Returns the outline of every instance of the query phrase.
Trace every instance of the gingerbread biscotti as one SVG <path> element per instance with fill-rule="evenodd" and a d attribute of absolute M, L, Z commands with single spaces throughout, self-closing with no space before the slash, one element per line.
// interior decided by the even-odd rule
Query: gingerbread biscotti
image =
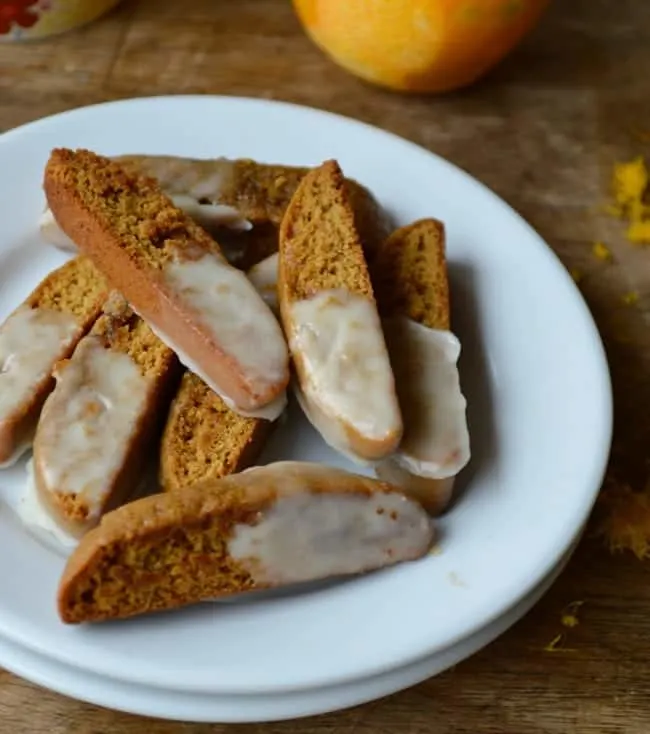
<path fill-rule="evenodd" d="M 69 559 L 59 584 L 58 607 L 61 619 L 67 623 L 93 622 L 128 617 L 249 591 L 338 576 L 356 574 L 418 558 L 429 550 L 433 535 L 432 525 L 422 507 L 389 484 L 320 465 L 297 462 L 281 462 L 190 487 L 185 491 L 160 494 L 141 499 L 105 515 L 99 526 L 88 533 Z"/>
<path fill-rule="evenodd" d="M 233 411 L 195 374 L 187 371 L 184 375 L 168 416 L 161 444 L 160 457 L 160 484 L 165 491 L 183 490 L 192 485 L 208 479 L 216 479 L 241 471 L 255 462 L 272 429 L 272 422 L 263 419 L 241 416 Z"/>
<path fill-rule="evenodd" d="M 197 199 L 231 207 L 254 225 L 270 222 L 279 226 L 287 204 L 308 168 L 261 163 L 248 159 L 229 159 L 225 158 L 205 159 L 178 158 L 170 156 L 153 156 L 131 155 L 117 157 L 117 161 L 126 168 L 157 179 L 163 189 L 173 195 L 182 193 Z"/>
<path fill-rule="evenodd" d="M 162 156 L 128 155 L 114 159 L 129 169 L 157 179 L 165 192 L 173 196 L 191 197 L 199 201 L 229 207 L 257 229 L 262 226 L 272 225 L 277 231 L 290 201 L 302 179 L 309 172 L 310 168 L 258 162 L 250 159 L 228 159 L 223 157 L 209 160 Z M 346 177 L 345 182 L 356 217 L 356 222 L 364 248 L 369 255 L 391 232 L 391 223 L 389 217 L 369 190 L 352 178 Z"/>
<path fill-rule="evenodd" d="M 167 196 L 201 226 L 212 234 L 222 236 L 233 245 L 234 250 L 241 252 L 246 261 L 244 269 L 254 263 L 255 253 L 261 241 L 258 232 L 262 230 L 266 249 L 273 242 L 273 249 L 277 249 L 277 230 L 287 205 L 298 184 L 308 169 L 296 167 L 263 164 L 247 159 L 198 159 L 168 156 L 125 155 L 111 159 L 132 175 L 142 175 L 156 180 Z M 75 245 L 61 230 L 51 210 L 47 208 L 40 219 L 41 232 L 46 240 L 64 249 L 74 249 Z M 256 231 L 256 238 L 246 236 L 253 227 Z"/>
<path fill-rule="evenodd" d="M 207 479 L 216 479 L 242 470 L 248 467 L 256 460 L 272 430 L 273 422 L 262 418 L 248 417 L 237 414 L 194 373 L 187 371 L 183 377 L 179 390 L 173 402 L 166 425 L 161 446 L 160 473 L 160 483 L 165 491 L 174 491 Z M 278 313 L 277 286 L 278 252 L 276 252 L 254 266 L 247 272 L 247 276 L 274 313 Z"/>
<path fill-rule="evenodd" d="M 108 291 L 106 281 L 88 258 L 78 257 L 50 273 L 0 327 L 0 464 L 7 466 L 15 461 L 31 444 L 38 417 L 45 399 L 54 386 L 52 372 L 56 362 L 69 356 L 82 336 L 88 331 L 99 315 Z"/>
<path fill-rule="evenodd" d="M 62 229 L 96 265 L 187 367 L 195 372 L 236 411 L 261 417 L 276 417 L 285 407 L 285 391 L 289 377 L 287 348 L 279 324 L 245 275 L 227 263 L 213 239 L 168 199 L 154 180 L 129 173 L 114 162 L 88 151 L 59 149 L 52 152 L 46 168 L 44 186 L 50 208 Z"/>
<path fill-rule="evenodd" d="M 398 229 L 381 245 L 371 266 L 371 274 L 381 312 L 404 421 L 404 435 L 399 448 L 395 454 L 378 463 L 376 470 L 380 477 L 401 486 L 424 505 L 431 514 L 438 514 L 446 508 L 452 496 L 455 476 L 469 460 L 470 448 L 465 412 L 466 401 L 461 391 L 457 364 L 461 345 L 450 329 L 450 304 L 445 249 L 445 231 L 441 222 L 428 217 Z"/>
<path fill-rule="evenodd" d="M 245 219 L 232 207 L 200 201 L 190 196 L 182 194 L 171 195 L 170 199 L 174 205 L 183 211 L 200 226 L 214 236 L 232 231 L 234 239 L 252 229 L 252 223 Z M 45 241 L 64 251 L 71 252 L 77 252 L 77 246 L 60 228 L 50 208 L 46 207 L 39 219 L 39 231 Z M 247 239 L 243 237 L 242 242 L 246 243 Z"/>
<path fill-rule="evenodd" d="M 306 167 L 300 167 L 263 163 L 248 159 L 234 159 L 220 158 L 208 160 L 159 156 L 131 155 L 116 158 L 122 165 L 158 180 L 163 190 L 170 195 L 193 198 L 198 201 L 228 207 L 239 214 L 242 219 L 251 223 L 256 233 L 263 229 L 264 237 L 250 237 L 248 232 L 238 232 L 231 227 L 219 235 L 227 241 L 237 242 L 243 254 L 241 268 L 247 269 L 277 249 L 277 231 L 290 201 L 302 179 L 310 169 Z M 390 219 L 370 191 L 352 178 L 346 177 L 345 183 L 355 215 L 357 228 L 367 257 L 371 256 L 392 229 Z M 259 248 L 262 242 L 268 243 L 262 252 Z"/>
<path fill-rule="evenodd" d="M 379 247 L 370 266 L 371 277 L 380 311 L 383 316 L 402 315 L 431 329 L 448 330 L 450 326 L 450 301 L 445 248 L 445 232 L 443 223 L 431 218 L 425 218 L 395 230 Z"/>
<path fill-rule="evenodd" d="M 281 315 L 297 375 L 297 395 L 308 418 L 330 445 L 357 460 L 377 460 L 393 452 L 399 443 L 402 432 L 402 422 L 390 363 L 349 195 L 341 169 L 335 161 L 329 161 L 305 175 L 290 203 L 281 225 L 278 291 Z"/>
<path fill-rule="evenodd" d="M 224 253 L 231 263 L 244 270 L 277 251 L 278 229 L 287 206 L 297 187 L 309 168 L 260 163 L 247 159 L 197 159 L 168 156 L 124 155 L 113 159 L 130 172 L 154 178 L 173 202 L 200 225 L 218 239 Z M 389 235 L 392 228 L 388 217 L 372 194 L 355 180 L 348 178 L 346 182 L 356 215 L 356 221 L 367 258 L 371 257 L 379 244 Z M 61 248 L 74 251 L 77 247 L 60 228 L 48 207 L 41 217 L 40 228 L 45 240 Z"/>
<path fill-rule="evenodd" d="M 173 352 L 160 341 L 142 319 L 133 313 L 119 294 L 113 293 L 104 305 L 104 311 L 88 335 L 80 341 L 70 359 L 58 364 L 55 373 L 57 385 L 45 403 L 34 439 L 34 479 L 39 498 L 57 524 L 72 535 L 80 536 L 99 521 L 102 514 L 129 499 L 139 486 L 144 468 L 156 445 L 180 367 Z"/>

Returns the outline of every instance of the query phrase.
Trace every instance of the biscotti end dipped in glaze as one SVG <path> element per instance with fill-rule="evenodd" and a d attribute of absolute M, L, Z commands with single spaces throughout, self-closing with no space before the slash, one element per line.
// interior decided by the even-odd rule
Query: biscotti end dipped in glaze
<path fill-rule="evenodd" d="M 34 441 L 34 479 L 39 498 L 57 525 L 74 536 L 80 536 L 97 523 L 103 513 L 125 502 L 138 490 L 146 464 L 155 448 L 180 370 L 176 356 L 127 305 L 119 294 L 113 292 L 104 306 L 104 312 L 87 336 L 80 341 L 71 358 L 58 365 L 56 371 L 57 385 L 45 403 Z"/>
<path fill-rule="evenodd" d="M 197 159 L 169 156 L 125 155 L 112 158 L 130 173 L 156 179 L 161 189 L 174 203 L 218 240 L 223 253 L 233 265 L 245 271 L 277 250 L 278 229 L 287 206 L 303 176 L 308 172 L 308 168 L 261 163 L 247 159 Z M 346 182 L 355 212 L 357 225 L 367 259 L 371 258 L 379 245 L 392 231 L 390 219 L 369 190 L 354 180 L 347 178 Z M 40 219 L 41 234 L 46 241 L 62 249 L 76 251 L 76 246 L 60 228 L 48 207 Z"/>
<path fill-rule="evenodd" d="M 126 155 L 114 159 L 126 169 L 157 179 L 162 189 L 172 195 L 187 195 L 196 199 L 230 207 L 255 226 L 270 223 L 279 225 L 287 205 L 300 181 L 308 169 L 276 164 L 267 164 L 248 159 L 228 159 L 223 157 L 212 159 L 197 159 L 168 156 Z"/>
<path fill-rule="evenodd" d="M 229 242 L 243 253 L 242 260 L 234 263 L 245 270 L 277 250 L 277 231 L 290 201 L 302 179 L 310 169 L 271 163 L 263 163 L 249 159 L 195 159 L 164 156 L 128 155 L 115 158 L 122 165 L 156 179 L 165 193 L 174 197 L 188 198 L 229 208 L 254 226 L 248 231 L 237 231 L 231 227 L 219 231 L 219 242 Z M 355 213 L 356 222 L 366 257 L 372 257 L 378 246 L 392 231 L 390 219 L 370 191 L 354 179 L 346 177 L 345 181 Z"/>
<path fill-rule="evenodd" d="M 108 291 L 106 281 L 87 257 L 77 257 L 50 273 L 0 327 L 0 465 L 9 466 L 30 446 L 44 400 L 54 387 L 52 372 L 56 362 L 69 356 L 82 336 L 88 331 L 99 315 Z"/>
<path fill-rule="evenodd" d="M 251 159 L 229 159 L 224 157 L 212 159 L 198 159 L 169 156 L 125 155 L 114 158 L 124 168 L 156 179 L 164 191 L 171 196 L 181 196 L 229 207 L 256 227 L 266 224 L 280 225 L 288 204 L 309 168 L 259 162 Z M 363 186 L 353 179 L 346 178 L 346 182 L 355 205 L 359 206 L 360 226 L 365 233 L 365 226 L 380 226 L 387 236 L 388 223 L 373 195 Z"/>
<path fill-rule="evenodd" d="M 196 375 L 188 371 L 184 375 L 168 416 L 161 444 L 160 459 L 160 484 L 165 491 L 183 490 L 192 485 L 210 479 L 214 480 L 243 470 L 254 463 L 262 449 L 272 429 L 273 423 L 264 419 L 245 417 L 234 412 Z"/>
<path fill-rule="evenodd" d="M 363 461 L 379 459 L 391 453 L 398 445 L 402 434 L 402 422 L 392 372 L 348 189 L 341 170 L 335 161 L 327 161 L 304 177 L 288 207 L 280 231 L 278 294 L 282 319 L 298 378 L 297 394 L 307 416 L 328 443 L 352 458 Z"/>
<path fill-rule="evenodd" d="M 296 462 L 281 462 L 188 488 L 182 492 L 165 493 L 138 500 L 105 516 L 99 526 L 86 535 L 69 559 L 59 584 L 58 607 L 61 619 L 67 623 L 82 623 L 127 617 L 255 590 L 363 572 L 422 557 L 430 548 L 434 531 L 422 506 L 386 483 L 316 464 Z"/>
<path fill-rule="evenodd" d="M 470 458 L 469 435 L 466 420 L 466 401 L 461 391 L 457 363 L 460 353 L 460 342 L 450 330 L 450 302 L 445 247 L 445 232 L 443 223 L 428 217 L 398 229 L 381 244 L 371 266 L 371 276 L 384 322 L 384 328 L 395 376 L 405 427 L 402 443 L 396 453 L 375 465 L 378 476 L 399 486 L 422 503 L 431 514 L 437 515 L 446 509 L 453 495 L 455 477 Z"/>
<path fill-rule="evenodd" d="M 155 181 L 126 171 L 113 161 L 84 150 L 57 149 L 52 152 L 46 168 L 44 186 L 50 208 L 62 229 L 97 266 L 167 345 L 175 351 L 184 364 L 198 374 L 239 413 L 280 413 L 284 406 L 284 393 L 289 378 L 287 349 L 279 324 L 243 273 L 228 264 L 213 239 L 163 193 Z"/>

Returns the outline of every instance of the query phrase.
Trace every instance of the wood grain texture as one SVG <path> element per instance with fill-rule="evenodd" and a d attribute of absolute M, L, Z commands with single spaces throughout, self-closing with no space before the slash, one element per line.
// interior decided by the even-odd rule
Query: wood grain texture
<path fill-rule="evenodd" d="M 650 433 L 650 252 L 625 243 L 621 224 L 600 213 L 599 207 L 607 198 L 612 163 L 650 151 L 650 146 L 634 137 L 633 129 L 650 129 L 650 95 L 648 91 L 648 50 L 650 42 L 650 4 L 645 0 L 558 0 L 538 30 L 501 67 L 472 89 L 440 98 L 403 97 L 364 85 L 326 60 L 302 34 L 287 0 L 142 0 L 124 3 L 115 12 L 87 28 L 50 41 L 20 46 L 0 46 L 0 131 L 55 112 L 103 100 L 162 93 L 218 93 L 282 99 L 332 110 L 390 129 L 454 161 L 495 189 L 537 228 L 568 267 L 583 271 L 581 286 L 607 343 L 617 403 L 616 432 L 610 475 L 639 489 L 648 482 Z M 646 653 L 650 630 L 650 566 L 628 555 L 610 556 L 598 539 L 588 536 L 555 586 L 525 619 L 491 646 L 454 669 L 411 690 L 360 708 L 294 723 L 236 727 L 241 734 L 281 734 L 299 730 L 305 734 L 374 734 L 400 732 L 411 734 L 647 734 L 650 730 L 650 673 Z M 225 733 L 235 727 L 160 722 L 112 712 L 46 692 L 5 672 L 0 673 L 0 731 L 52 734 Z M 584 600 L 578 628 L 566 629 L 559 623 L 564 606 L 576 599 Z M 590 252 L 595 239 L 606 242 L 614 254 L 614 263 L 599 262 Z M 562 651 L 547 653 L 544 646 L 563 631 Z M 622 294 L 634 290 L 640 295 L 637 307 L 623 304 Z"/>

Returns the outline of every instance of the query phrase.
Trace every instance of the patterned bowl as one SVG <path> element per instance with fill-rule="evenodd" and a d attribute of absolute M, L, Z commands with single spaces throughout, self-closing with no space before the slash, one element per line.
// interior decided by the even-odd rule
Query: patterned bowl
<path fill-rule="evenodd" d="M 95 19 L 117 5 L 121 0 L 0 0 L 0 43 L 44 38 L 76 28 Z"/>

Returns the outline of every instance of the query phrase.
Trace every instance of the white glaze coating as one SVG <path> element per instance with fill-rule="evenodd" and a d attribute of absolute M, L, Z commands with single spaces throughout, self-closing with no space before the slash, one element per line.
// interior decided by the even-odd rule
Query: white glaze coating
<path fill-rule="evenodd" d="M 170 197 L 175 206 L 181 209 L 198 224 L 209 232 L 215 233 L 220 227 L 242 232 L 251 230 L 253 226 L 251 222 L 243 217 L 239 211 L 232 206 L 215 203 L 203 203 L 192 195 L 177 194 Z"/>
<path fill-rule="evenodd" d="M 249 269 L 247 275 L 249 279 L 267 304 L 277 315 L 279 311 L 278 295 L 277 288 L 279 257 L 279 253 L 274 253 Z"/>
<path fill-rule="evenodd" d="M 39 231 L 44 241 L 66 252 L 74 253 L 78 251 L 76 244 L 67 236 L 59 226 L 50 209 L 47 206 L 39 218 Z"/>
<path fill-rule="evenodd" d="M 354 463 L 364 466 L 371 466 L 372 462 L 361 457 L 354 453 L 349 446 L 349 441 L 345 429 L 340 421 L 330 419 L 322 412 L 317 404 L 307 399 L 297 380 L 293 379 L 291 383 L 291 388 L 304 414 L 326 443 Z"/>
<path fill-rule="evenodd" d="M 21 306 L 13 312 L 0 328 L 0 422 L 9 419 L 33 394 L 36 388 L 51 372 L 56 361 L 62 357 L 76 337 L 80 328 L 75 318 L 71 314 L 48 309 Z"/>
<path fill-rule="evenodd" d="M 215 163 L 221 162 L 221 165 L 207 167 L 203 165 L 198 168 L 191 166 L 186 167 L 184 173 L 179 167 L 172 167 L 174 177 L 173 190 L 177 195 L 181 190 L 196 199 L 205 199 L 216 203 L 223 192 L 224 185 L 228 185 L 232 166 L 226 159 L 216 159 Z"/>
<path fill-rule="evenodd" d="M 227 205 L 208 203 L 202 203 L 194 196 L 186 194 L 179 194 L 169 196 L 175 206 L 181 209 L 198 224 L 209 232 L 215 234 L 221 227 L 237 231 L 250 231 L 253 226 L 251 222 L 243 217 L 239 211 L 233 207 Z M 48 206 L 39 217 L 39 230 L 43 239 L 48 243 L 67 252 L 76 252 L 78 248 L 74 242 L 62 231 Z"/>
<path fill-rule="evenodd" d="M 35 438 L 35 456 L 40 491 L 75 496 L 88 507 L 88 520 L 90 524 L 98 519 L 117 472 L 123 464 L 124 458 L 147 402 L 150 381 L 142 375 L 139 368 L 128 355 L 104 347 L 99 337 L 90 335 L 84 338 L 79 344 L 73 356 L 56 375 L 57 385 L 45 404 Z"/>
<path fill-rule="evenodd" d="M 408 319 L 400 317 L 384 321 L 384 330 L 389 348 L 405 427 L 403 438 L 398 451 L 387 460 L 418 476 L 439 479 L 455 476 L 467 463 L 470 457 L 470 445 L 466 417 L 466 400 L 461 390 L 457 364 L 461 348 L 459 340 L 449 331 L 433 330 Z"/>
<path fill-rule="evenodd" d="M 36 534 L 41 539 L 53 541 L 57 550 L 64 550 L 74 548 L 78 542 L 77 538 L 60 527 L 40 501 L 34 479 L 33 458 L 26 463 L 26 479 L 24 489 L 16 507 L 17 514 L 26 527 Z"/>
<path fill-rule="evenodd" d="M 331 492 L 319 494 L 306 492 L 280 498 L 262 514 L 255 526 L 243 524 L 236 526 L 228 546 L 230 555 L 244 565 L 258 583 L 275 585 L 295 583 L 366 571 L 416 556 L 424 550 L 431 538 L 431 526 L 421 507 L 397 493 L 379 493 L 371 495 L 338 493 L 334 486 Z"/>
<path fill-rule="evenodd" d="M 225 404 L 234 412 L 244 417 L 262 419 L 270 421 L 276 421 L 283 413 L 288 403 L 286 391 L 284 391 L 271 402 L 256 410 L 249 411 L 239 408 L 228 396 L 220 395 Z"/>
<path fill-rule="evenodd" d="M 373 304 L 366 299 L 342 289 L 321 292 L 312 298 L 294 302 L 289 306 L 290 347 L 293 354 L 299 356 L 303 368 L 300 377 L 300 385 L 305 401 L 312 411 L 317 411 L 324 421 L 342 421 L 367 440 L 380 441 L 401 432 L 401 415 L 395 392 L 394 381 L 380 322 Z M 350 448 L 346 440 L 343 446 L 337 438 L 341 433 L 335 428 L 323 437 L 336 448 L 349 453 Z"/>
<path fill-rule="evenodd" d="M 180 260 L 169 263 L 163 271 L 164 281 L 183 305 L 195 315 L 197 322 L 224 355 L 228 355 L 242 373 L 253 390 L 260 394 L 286 380 L 288 372 L 288 359 L 287 346 L 279 323 L 245 274 L 228 264 L 224 259 L 207 254 L 196 260 Z M 206 380 L 205 369 L 197 370 L 197 364 L 191 364 L 161 332 L 159 337 L 178 354 L 180 360 L 198 375 L 234 409 L 240 412 L 240 406 L 213 380 Z M 285 397 L 269 412 L 276 417 L 284 406 Z M 260 411 L 267 413 L 268 405 L 261 405 L 253 410 L 246 408 L 248 414 Z"/>
<path fill-rule="evenodd" d="M 149 327 L 155 335 L 175 353 L 180 363 L 206 383 L 206 385 L 222 399 L 230 409 L 242 416 L 263 419 L 271 421 L 278 419 L 286 407 L 287 403 L 286 391 L 282 392 L 276 399 L 259 409 L 252 411 L 242 410 L 235 405 L 232 400 L 220 392 L 219 386 L 205 374 L 198 364 L 187 355 L 165 332 L 149 323 Z"/>
<path fill-rule="evenodd" d="M 425 508 L 433 515 L 437 515 L 447 507 L 453 494 L 455 476 L 440 479 L 421 476 L 412 473 L 403 468 L 392 456 L 375 464 L 375 472 L 377 477 L 401 489 L 409 496 L 422 503 Z"/>
<path fill-rule="evenodd" d="M 15 448 L 12 454 L 5 459 L 4 461 L 0 462 L 0 470 L 9 468 L 15 465 L 22 456 L 32 448 L 34 434 L 36 426 L 34 426 L 30 432 Z"/>

